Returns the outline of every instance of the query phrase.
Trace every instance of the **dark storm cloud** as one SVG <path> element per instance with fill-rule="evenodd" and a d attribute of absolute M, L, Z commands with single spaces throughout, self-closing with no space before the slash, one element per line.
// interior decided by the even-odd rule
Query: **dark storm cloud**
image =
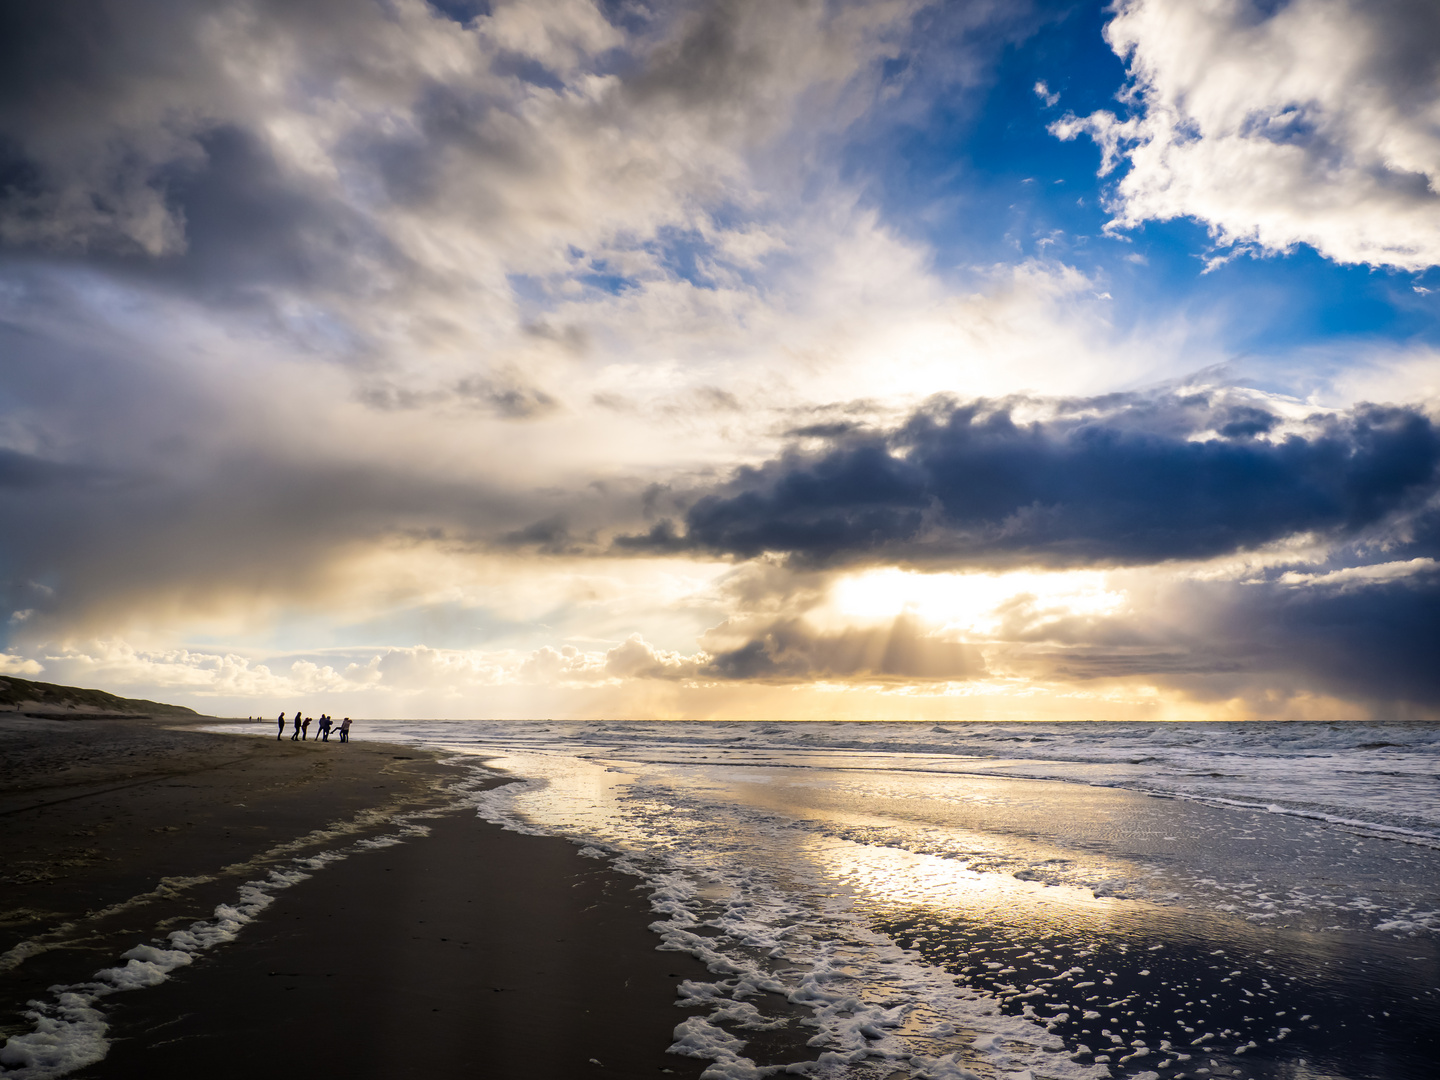
<path fill-rule="evenodd" d="M 1045 661 L 1059 677 L 1086 679 L 1137 675 L 1180 689 L 1201 701 L 1245 698 L 1260 713 L 1281 709 L 1295 693 L 1329 695 L 1365 706 L 1382 719 L 1433 716 L 1440 707 L 1440 666 L 1434 661 L 1440 638 L 1440 574 L 1433 564 L 1399 580 L 1294 585 L 1283 580 L 1222 583 L 1191 582 L 1168 597 L 1168 603 L 1188 613 L 1182 632 L 1161 645 L 1120 650 L 1089 647 L 1064 649 Z"/>
<path fill-rule="evenodd" d="M 1433 509 L 1404 524 L 1405 540 L 1379 550 L 1367 543 L 1338 546 L 1326 562 L 1248 569 L 1243 580 L 1183 577 L 1154 583 L 1155 593 L 1135 607 L 1099 617 L 1050 612 L 1021 595 L 996 611 L 1000 620 L 994 636 L 998 664 L 1018 674 L 1062 682 L 1140 679 L 1179 690 L 1200 701 L 1243 700 L 1258 713 L 1283 715 L 1296 695 L 1330 696 L 1362 706 L 1378 717 L 1433 715 L 1440 706 L 1440 672 L 1433 658 L 1440 639 L 1440 536 Z"/>
<path fill-rule="evenodd" d="M 797 618 L 778 618 L 742 629 L 730 623 L 719 627 L 714 633 L 745 639 L 742 644 L 692 656 L 657 651 L 637 634 L 607 654 L 603 672 L 611 677 L 680 680 L 750 681 L 782 684 L 825 680 L 952 682 L 982 677 L 988 672 L 979 648 L 935 636 L 914 617 L 904 613 L 887 625 L 826 631 Z"/>
<path fill-rule="evenodd" d="M 145 112 L 146 91 L 163 84 L 182 89 L 195 77 L 191 18 L 165 18 L 169 4 L 138 2 L 127 11 L 101 0 L 62 0 L 49 4 L 7 4 L 0 8 L 0 133 L 3 137 L 3 181 L 0 185 L 0 223 L 8 240 L 62 248 L 101 246 L 156 253 L 173 247 L 178 238 L 154 183 L 159 162 L 187 153 L 183 137 L 155 131 L 135 145 L 121 135 L 114 121 L 127 113 Z"/>
<path fill-rule="evenodd" d="M 789 436 L 795 438 L 807 438 L 834 439 L 857 434 L 864 430 L 864 425 L 854 422 L 840 421 L 818 423 L 798 427 L 785 432 Z"/>
<path fill-rule="evenodd" d="M 0 515 L 13 524 L 0 539 L 0 603 L 38 610 L 26 633 L 82 627 L 90 620 L 176 608 L 202 612 L 241 599 L 307 605 L 327 595 L 336 563 L 348 552 L 366 549 L 471 543 L 490 528 L 533 512 L 512 497 L 477 484 L 451 483 L 373 467 L 246 455 L 210 462 L 200 477 L 158 472 L 100 485 L 88 480 L 93 470 L 27 462 L 19 484 L 9 483 L 9 457 L 0 460 Z M 39 602 L 30 594 L 31 582 L 53 585 Z"/>
<path fill-rule="evenodd" d="M 107 479 L 106 473 L 100 469 L 47 460 L 43 458 L 0 447 L 0 490 L 15 489 L 36 492 L 46 489 L 72 489 L 90 487 Z"/>
<path fill-rule="evenodd" d="M 787 12 L 784 6 L 773 6 L 768 12 L 742 0 L 724 0 L 699 7 L 682 25 L 682 32 L 658 49 L 645 69 L 626 80 L 626 95 L 642 106 L 657 98 L 670 99 L 692 109 L 720 99 L 729 107 L 712 115 L 712 123 L 752 123 L 757 112 L 763 112 L 769 82 L 783 71 L 786 56 L 766 47 L 766 31 L 775 32 L 785 24 Z"/>
<path fill-rule="evenodd" d="M 987 674 L 981 653 L 974 645 L 944 640 L 927 633 L 915 618 L 902 614 L 890 626 L 855 628 L 825 634 L 800 619 L 780 620 L 755 633 L 743 646 L 715 654 L 699 674 L 724 679 L 768 681 L 804 681 L 829 678 L 868 678 L 932 681 L 962 681 Z"/>
<path fill-rule="evenodd" d="M 1435 662 L 1440 641 L 1440 575 L 1431 573 L 1410 581 L 1377 584 L 1355 591 L 1260 589 L 1230 610 L 1221 631 L 1254 647 L 1266 670 L 1293 674 L 1301 684 L 1340 696 L 1378 703 L 1404 703 L 1432 707 L 1440 706 L 1440 663 Z"/>
<path fill-rule="evenodd" d="M 556 515 L 503 535 L 501 543 L 508 546 L 533 549 L 539 553 L 556 555 L 574 553 L 580 549 L 580 543 L 570 533 L 567 521 L 563 515 Z"/>
<path fill-rule="evenodd" d="M 136 278 L 215 301 L 248 302 L 267 291 L 363 294 L 380 286 L 377 266 L 403 273 L 407 263 L 367 217 L 312 177 L 284 169 L 256 130 L 255 90 L 227 76 L 227 44 L 255 46 L 256 40 L 230 42 L 222 25 L 226 8 L 151 0 L 122 4 L 93 0 L 62 0 L 45 5 L 8 5 L 0 20 L 0 237 L 12 250 L 83 257 L 89 266 L 123 278 Z M 377 9 L 309 0 L 266 13 L 257 36 L 279 43 L 288 34 L 312 34 L 329 14 L 338 18 L 335 32 L 363 35 Z M 346 66 L 324 49 L 312 49 L 317 84 Z"/>
<path fill-rule="evenodd" d="M 513 378 L 497 379 L 469 376 L 449 386 L 436 389 L 413 389 L 384 380 L 373 381 L 358 390 L 357 398 L 371 408 L 389 411 L 432 409 L 453 405 L 478 409 L 505 420 L 528 420 L 547 416 L 560 408 L 561 404 L 555 397 L 539 387 L 528 385 Z"/>
<path fill-rule="evenodd" d="M 553 499 L 505 490 L 502 482 L 456 477 L 398 460 L 333 452 L 354 447 L 340 439 L 315 438 L 303 413 L 296 427 L 254 408 L 267 399 L 269 370 L 260 367 L 238 377 L 173 362 L 164 350 L 75 319 L 69 289 L 44 275 L 21 279 L 24 317 L 0 313 L 0 417 L 9 432 L 24 434 L 24 447 L 0 447 L 0 603 L 0 624 L 12 609 L 36 609 L 18 631 L 28 635 L 76 630 L 112 618 L 171 610 L 219 611 L 226 603 L 307 605 L 334 589 L 335 565 L 355 553 L 387 547 L 483 545 L 486 537 L 526 525 L 554 506 Z"/>
<path fill-rule="evenodd" d="M 1426 416 L 1412 409 L 1362 405 L 1342 415 L 1312 418 L 1303 433 L 1261 440 L 1280 420 L 1255 407 L 1239 408 L 1193 396 L 1116 396 L 1066 403 L 1058 418 L 1026 422 L 1015 415 L 1027 402 L 934 403 L 885 436 L 834 437 L 820 453 L 792 451 L 760 467 L 741 469 L 722 487 L 701 494 L 684 515 L 684 533 L 663 520 L 646 535 L 620 538 L 620 547 L 673 550 L 679 546 L 749 558 L 769 551 L 820 564 L 890 559 L 914 563 L 1092 565 L 1207 558 L 1261 546 L 1303 532 L 1346 538 L 1383 525 L 1435 495 L 1440 433 Z"/>
<path fill-rule="evenodd" d="M 319 609 L 356 589 L 346 566 L 375 553 L 417 550 L 476 554 L 535 550 L 551 555 L 594 549 L 594 530 L 641 518 L 642 484 L 534 490 L 492 470 L 458 470 L 372 445 L 368 419 L 352 427 L 299 407 L 278 416 L 268 411 L 276 368 L 258 364 L 243 372 L 184 362 L 142 336 L 152 319 L 140 319 L 142 340 L 118 336 L 109 326 L 74 318 L 74 284 L 61 274 L 14 277 L 19 311 L 0 305 L 0 433 L 23 437 L 0 450 L 0 606 L 0 629 L 12 610 L 35 611 L 9 632 L 30 642 L 184 612 L 202 614 L 262 608 Z M 286 390 L 324 404 L 313 387 L 301 382 Z"/>
<path fill-rule="evenodd" d="M 530 419 L 546 415 L 559 408 L 559 402 L 547 392 L 536 387 L 513 383 L 508 385 L 487 379 L 465 379 L 456 386 L 456 393 L 460 398 L 486 407 L 502 417 L 510 419 Z"/>
<path fill-rule="evenodd" d="M 385 265 L 400 273 L 406 261 L 364 217 L 336 200 L 325 198 L 295 177 L 287 176 L 266 146 L 241 127 L 224 124 L 195 137 L 204 159 L 174 167 L 164 181 L 169 203 L 185 225 L 186 251 L 145 267 L 128 267 L 129 272 L 151 275 L 175 287 L 204 291 L 211 297 L 258 286 L 275 290 L 301 289 L 306 291 L 363 290 L 374 287 L 363 267 Z"/>

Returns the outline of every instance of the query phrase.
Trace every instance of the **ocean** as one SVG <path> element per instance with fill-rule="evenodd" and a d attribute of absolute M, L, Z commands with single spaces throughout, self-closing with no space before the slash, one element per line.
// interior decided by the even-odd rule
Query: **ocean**
<path fill-rule="evenodd" d="M 527 722 L 366 722 L 356 733 L 447 750 L 519 780 L 474 797 L 481 815 L 514 830 L 564 836 L 643 880 L 657 915 L 657 945 L 702 956 L 716 978 L 680 987 L 694 1008 L 676 1047 L 714 1058 L 714 1077 L 757 1076 L 749 1041 L 798 1012 L 836 1075 L 890 1077 L 1157 1077 L 1417 1078 L 1434 1076 L 1440 1020 L 1440 728 L 1430 723 L 981 724 L 637 722 Z"/>

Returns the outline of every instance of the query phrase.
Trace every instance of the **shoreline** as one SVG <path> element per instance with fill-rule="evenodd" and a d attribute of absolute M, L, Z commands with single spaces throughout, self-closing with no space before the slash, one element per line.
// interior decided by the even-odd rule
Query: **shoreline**
<path fill-rule="evenodd" d="M 883 836 L 833 837 L 809 856 L 818 875 L 764 894 L 768 876 L 810 832 L 760 831 L 739 875 L 712 879 L 709 863 L 615 864 L 569 839 L 503 829 L 483 792 L 511 780 L 410 745 L 360 741 L 343 746 L 273 739 L 273 722 L 255 722 L 252 734 L 200 730 L 223 720 L 58 722 L 0 719 L 0 756 L 34 766 L 24 783 L 0 775 L 0 843 L 21 856 L 0 867 L 0 883 L 46 868 L 0 894 L 0 1038 L 35 1030 L 22 1003 L 130 961 L 144 993 L 96 993 L 107 1058 L 65 1070 L 0 1071 L 4 1080 L 207 1072 L 247 1077 L 259 1063 L 369 1077 L 478 1075 L 747 1077 L 768 1066 L 889 1062 L 895 1078 L 915 1069 L 1058 1068 L 1064 1080 L 1153 1073 L 1203 1080 L 1206 1074 L 1273 1080 L 1310 1061 L 1343 1076 L 1420 1077 L 1432 1044 L 1434 943 L 1368 929 L 1379 916 L 1322 903 L 1325 919 L 1297 918 L 1315 874 L 1341 875 L 1357 898 L 1404 866 L 1422 885 L 1429 863 L 1404 845 L 1271 815 L 1035 778 L 961 777 L 960 798 L 924 803 L 937 826 L 996 839 L 939 865 L 953 874 L 954 902 L 931 903 L 936 868 L 906 869 L 920 854 Z M 1147 890 L 1222 866 L 1229 876 L 1178 905 L 1092 892 L 1076 899 L 1040 872 L 1065 851 L 1104 859 L 1108 851 L 1145 871 Z M 710 830 L 748 837 L 749 803 L 667 793 L 664 776 L 655 794 L 636 793 L 640 815 L 683 850 L 710 850 Z M 830 786 L 792 783 L 787 772 L 767 783 L 763 810 L 795 824 L 826 818 Z M 583 802 L 595 785 L 593 811 L 621 812 L 603 798 L 605 762 L 548 771 L 541 757 L 519 767 Z M 219 949 L 156 958 L 170 933 L 209 934 L 246 891 L 265 891 Z M 1265 871 L 1277 851 L 1302 870 L 1294 880 Z M 1274 878 L 1249 909 L 1220 905 Z M 848 912 L 829 919 L 824 897 L 848 894 Z M 874 798 L 912 795 L 908 773 Z M 842 964 L 828 951 L 835 942 L 860 951 Z M 666 922 L 678 896 L 693 921 Z M 666 1053 L 673 1041 L 705 1058 Z M 29 952 L 12 948 L 29 926 Z"/>
<path fill-rule="evenodd" d="M 337 848 L 347 855 L 286 886 L 234 938 L 141 991 L 107 994 L 99 1000 L 109 1053 L 93 1065 L 27 1069 L 21 1053 L 6 1053 L 0 1076 L 174 1074 L 199 1067 L 216 1076 L 253 1073 L 256 1056 L 358 1076 L 446 1076 L 479 1069 L 544 1077 L 586 1074 L 699 1076 L 712 1062 L 665 1053 L 690 1013 L 675 1007 L 680 982 L 714 978 L 692 955 L 661 951 L 641 882 L 581 853 L 569 840 L 508 832 L 455 805 L 443 788 L 460 774 L 431 751 L 359 739 L 344 746 L 193 730 L 217 718 L 58 721 L 0 716 L 0 750 L 15 766 L 0 784 L 0 844 L 15 856 L 0 874 L 0 1039 L 34 1032 L 26 1001 L 47 999 L 47 988 L 85 983 L 138 945 L 163 945 L 166 934 L 214 916 L 247 882 Z M 419 813 L 429 833 L 387 845 L 397 815 Z M 799 1027 L 774 1048 L 791 1060 L 806 1056 L 809 1031 Z"/>
<path fill-rule="evenodd" d="M 698 1078 L 710 1063 L 665 1053 L 684 1014 L 674 1006 L 678 982 L 709 977 L 702 963 L 685 954 L 660 953 L 635 882 L 581 855 L 569 841 L 507 832 L 462 810 L 429 819 L 430 835 L 346 858 L 281 894 L 269 910 L 221 953 L 144 993 L 118 995 L 111 1011 L 117 1035 L 106 1060 L 73 1076 L 186 1075 L 197 1069 L 214 1078 L 253 1076 L 258 1056 L 293 1071 L 362 1077 L 661 1075 Z"/>

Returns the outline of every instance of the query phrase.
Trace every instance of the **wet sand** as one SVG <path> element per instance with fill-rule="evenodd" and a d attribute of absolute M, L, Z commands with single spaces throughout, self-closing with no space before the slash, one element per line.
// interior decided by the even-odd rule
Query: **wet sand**
<path fill-rule="evenodd" d="M 432 811 L 429 835 L 352 854 L 286 889 L 233 942 L 216 947 L 154 988 L 111 994 L 100 1002 L 109 1026 L 110 1054 L 75 1076 L 252 1076 L 257 1068 L 361 1077 L 520 1075 L 540 1077 L 699 1075 L 708 1063 L 665 1053 L 675 1027 L 689 1015 L 674 1005 L 679 981 L 708 975 L 692 956 L 657 950 L 648 905 L 635 880 L 583 856 L 567 841 L 508 833 L 463 811 L 443 810 L 455 771 L 416 749 L 357 741 L 347 745 L 223 736 L 156 722 L 1 720 L 0 845 L 7 854 L 0 886 L 0 1033 L 7 1037 L 33 1028 L 21 1010 L 51 985 L 80 982 L 116 962 L 123 951 L 210 916 L 217 904 L 233 901 L 239 886 L 295 859 L 380 834 L 398 811 Z"/>
<path fill-rule="evenodd" d="M 8 1034 L 15 1026 L 13 1008 L 23 989 L 86 976 L 85 963 L 104 963 L 160 926 L 208 916 L 216 903 L 233 899 L 237 885 L 302 852 L 336 844 L 333 834 L 300 840 L 316 829 L 354 838 L 377 832 L 395 812 L 443 804 L 438 786 L 448 770 L 415 751 L 378 744 L 335 745 L 227 737 L 158 722 L 105 720 L 57 721 L 2 717 L 0 726 L 0 844 L 6 856 L 0 871 L 0 996 L 0 1023 Z"/>
<path fill-rule="evenodd" d="M 214 957 L 152 990 L 118 996 L 110 1012 L 118 1037 L 106 1062 L 76 1075 L 106 1077 L 119 1075 L 252 1077 L 260 1061 L 295 1072 L 348 1077 L 595 1076 L 699 1076 L 707 1063 L 666 1054 L 671 1032 L 686 1015 L 673 1005 L 679 980 L 706 977 L 703 965 L 687 955 L 657 952 L 648 913 L 629 880 L 583 858 L 569 842 L 507 833 L 464 813 L 435 820 L 431 835 L 336 864 L 283 894 L 262 920 Z"/>

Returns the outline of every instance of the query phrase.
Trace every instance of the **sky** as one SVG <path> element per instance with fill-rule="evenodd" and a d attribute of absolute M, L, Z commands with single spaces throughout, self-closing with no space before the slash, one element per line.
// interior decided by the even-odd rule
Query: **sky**
<path fill-rule="evenodd" d="M 211 714 L 445 717 L 989 720 L 1407 719 L 1440 716 L 1440 14 L 1434 0 L 865 0 L 618 0 L 55 0 L 0 9 L 0 672 L 184 704 Z"/>

